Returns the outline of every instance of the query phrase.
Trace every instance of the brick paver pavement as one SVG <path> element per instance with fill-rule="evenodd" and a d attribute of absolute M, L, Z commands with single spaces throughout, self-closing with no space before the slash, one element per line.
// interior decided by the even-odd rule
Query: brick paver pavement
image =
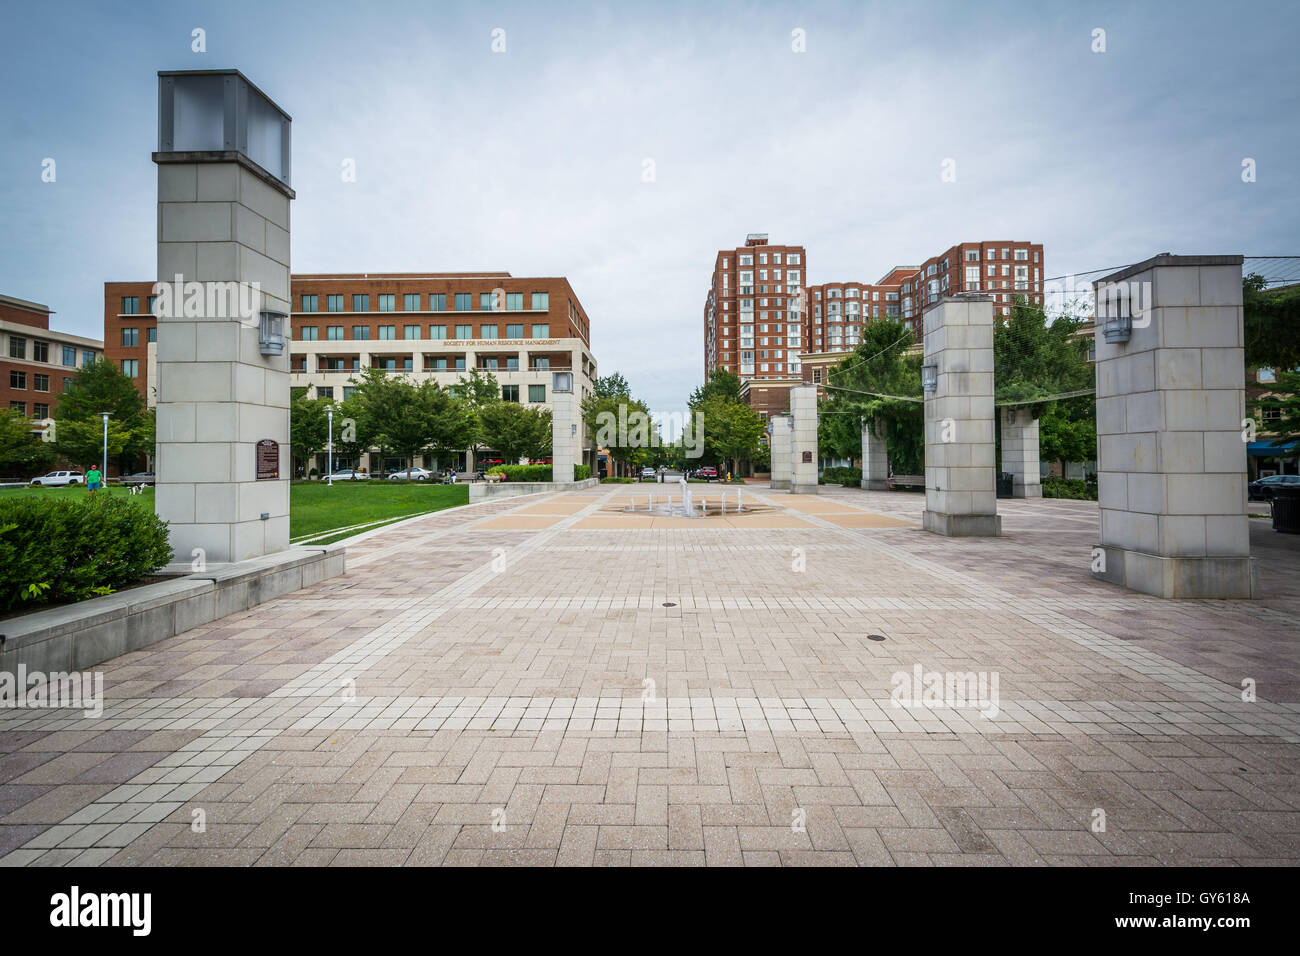
<path fill-rule="evenodd" d="M 501 501 L 438 513 L 371 534 L 349 545 L 347 574 L 105 664 L 107 705 L 98 719 L 64 711 L 0 710 L 0 865 L 125 864 L 339 865 L 358 864 L 1262 864 L 1300 860 L 1300 555 L 1295 541 L 1252 522 L 1266 598 L 1255 602 L 1166 602 L 1093 581 L 1088 572 L 1097 519 L 1092 502 L 1003 500 L 1004 538 L 945 540 L 918 530 L 923 496 L 828 488 L 808 498 L 745 487 L 747 514 L 718 516 L 690 520 L 627 512 L 673 490 L 644 484 Z M 990 681 L 972 706 L 897 707 L 890 694 L 920 666 L 921 675 L 980 674 Z M 691 487 L 716 512 L 722 488 Z M 1258 699 L 1243 701 L 1243 681 L 1252 682 Z"/>

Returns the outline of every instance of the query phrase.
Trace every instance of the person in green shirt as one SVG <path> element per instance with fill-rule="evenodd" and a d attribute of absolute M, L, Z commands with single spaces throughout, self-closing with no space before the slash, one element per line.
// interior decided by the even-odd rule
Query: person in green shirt
<path fill-rule="evenodd" d="M 100 488 L 103 478 L 103 476 L 97 466 L 92 466 L 90 470 L 86 473 L 86 477 L 89 493 L 93 494 Z"/>

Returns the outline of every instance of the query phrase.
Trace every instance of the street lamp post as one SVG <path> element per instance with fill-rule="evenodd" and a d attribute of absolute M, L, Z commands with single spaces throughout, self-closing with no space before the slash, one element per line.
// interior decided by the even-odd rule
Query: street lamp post
<path fill-rule="evenodd" d="M 328 455 L 327 462 L 327 485 L 332 486 L 333 460 L 332 425 L 333 409 L 327 409 L 328 427 L 328 432 L 327 451 Z"/>
<path fill-rule="evenodd" d="M 107 485 L 107 452 L 108 430 L 108 423 L 111 412 L 104 411 L 100 413 L 102 418 L 103 426 L 102 449 L 102 463 L 101 467 L 102 479 L 102 484 Z"/>

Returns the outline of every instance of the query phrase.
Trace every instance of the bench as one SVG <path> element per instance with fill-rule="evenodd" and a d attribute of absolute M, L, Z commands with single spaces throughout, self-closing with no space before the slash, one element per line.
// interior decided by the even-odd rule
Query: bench
<path fill-rule="evenodd" d="M 901 487 L 925 488 L 925 475 L 900 475 L 894 474 L 889 476 L 888 481 L 888 486 L 890 490 Z"/>

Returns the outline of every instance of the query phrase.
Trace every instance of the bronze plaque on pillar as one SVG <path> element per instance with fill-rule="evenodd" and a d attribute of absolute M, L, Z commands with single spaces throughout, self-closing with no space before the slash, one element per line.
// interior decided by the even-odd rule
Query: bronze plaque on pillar
<path fill-rule="evenodd" d="M 812 463 L 812 451 L 802 451 L 802 463 Z"/>
<path fill-rule="evenodd" d="M 279 445 L 275 440 L 264 439 L 257 442 L 256 449 L 256 480 L 273 479 L 278 479 L 280 458 Z"/>

